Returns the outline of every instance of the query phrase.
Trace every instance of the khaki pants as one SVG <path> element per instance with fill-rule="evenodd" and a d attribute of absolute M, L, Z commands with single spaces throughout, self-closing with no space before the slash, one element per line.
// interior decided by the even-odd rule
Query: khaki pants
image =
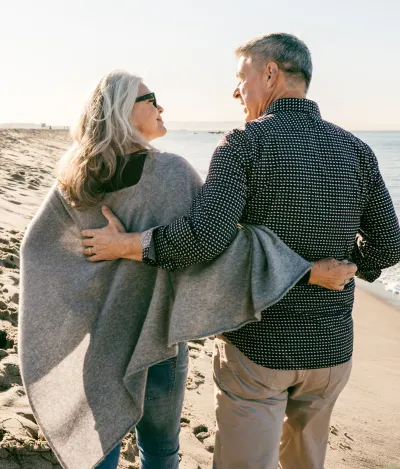
<path fill-rule="evenodd" d="M 279 464 L 280 469 L 323 469 L 329 433 L 330 417 L 336 400 L 348 381 L 351 370 L 351 361 L 344 364 L 329 368 L 305 370 L 278 370 L 266 368 L 251 361 L 226 339 L 220 336 L 215 339 L 214 364 L 215 396 L 217 428 L 214 455 L 214 469 L 277 469 Z"/>

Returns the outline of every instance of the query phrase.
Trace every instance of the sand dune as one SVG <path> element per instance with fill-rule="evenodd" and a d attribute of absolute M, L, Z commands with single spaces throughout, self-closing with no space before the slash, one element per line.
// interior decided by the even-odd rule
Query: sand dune
<path fill-rule="evenodd" d="M 0 130 L 0 364 L 0 469 L 54 469 L 60 467 L 38 427 L 30 409 L 21 382 L 19 370 L 17 333 L 19 290 L 19 249 L 24 230 L 54 180 L 56 163 L 71 141 L 67 132 L 54 130 Z M 356 342 L 353 373 L 349 384 L 339 400 L 333 416 L 326 467 L 332 469 L 373 468 L 400 469 L 400 428 L 398 421 L 400 414 L 400 313 L 365 292 L 358 291 L 355 310 Z M 213 340 L 209 338 L 190 342 L 190 369 L 184 410 L 182 416 L 181 467 L 187 469 L 212 468 L 213 437 L 215 432 L 211 365 Z M 132 432 L 124 440 L 119 469 L 138 468 L 137 447 Z"/>

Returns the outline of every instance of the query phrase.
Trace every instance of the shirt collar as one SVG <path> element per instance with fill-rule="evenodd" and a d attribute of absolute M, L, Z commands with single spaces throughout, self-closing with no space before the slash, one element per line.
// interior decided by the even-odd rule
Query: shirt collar
<path fill-rule="evenodd" d="M 313 101 L 307 99 L 293 98 L 282 98 L 275 101 L 270 105 L 266 109 L 262 115 L 267 115 L 272 114 L 278 112 L 289 112 L 287 111 L 296 112 L 305 112 L 313 114 L 321 117 L 318 105 Z"/>

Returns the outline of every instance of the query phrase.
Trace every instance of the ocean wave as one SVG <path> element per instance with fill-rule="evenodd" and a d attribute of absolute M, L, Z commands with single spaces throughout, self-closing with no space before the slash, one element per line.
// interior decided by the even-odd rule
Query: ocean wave
<path fill-rule="evenodd" d="M 389 292 L 396 295 L 400 295 L 400 263 L 382 271 L 382 274 L 378 280 L 378 282 L 382 283 L 385 289 Z"/>

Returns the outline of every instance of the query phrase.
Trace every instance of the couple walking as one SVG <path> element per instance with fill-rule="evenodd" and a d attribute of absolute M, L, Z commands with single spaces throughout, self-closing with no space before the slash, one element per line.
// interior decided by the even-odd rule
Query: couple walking
<path fill-rule="evenodd" d="M 135 424 L 142 469 L 178 468 L 179 432 L 188 362 L 186 340 L 204 333 L 217 333 L 213 360 L 217 427 L 213 467 L 220 469 L 305 469 L 323 469 L 328 438 L 330 417 L 336 400 L 348 381 L 352 366 L 354 274 L 370 283 L 379 277 L 381 270 L 400 261 L 400 230 L 393 206 L 371 149 L 352 134 L 322 119 L 317 103 L 306 98 L 312 75 L 311 55 L 306 45 L 294 36 L 282 33 L 256 37 L 237 49 L 239 82 L 233 94 L 244 107 L 246 124 L 225 134 L 214 152 L 205 184 L 182 157 L 157 151 L 149 142 L 166 134 L 156 96 L 139 77 L 119 71 L 106 75 L 95 89 L 74 132 L 74 144 L 64 160 L 57 182 L 27 231 L 22 250 L 21 369 L 27 393 L 39 424 L 65 468 L 117 468 L 122 435 Z"/>

